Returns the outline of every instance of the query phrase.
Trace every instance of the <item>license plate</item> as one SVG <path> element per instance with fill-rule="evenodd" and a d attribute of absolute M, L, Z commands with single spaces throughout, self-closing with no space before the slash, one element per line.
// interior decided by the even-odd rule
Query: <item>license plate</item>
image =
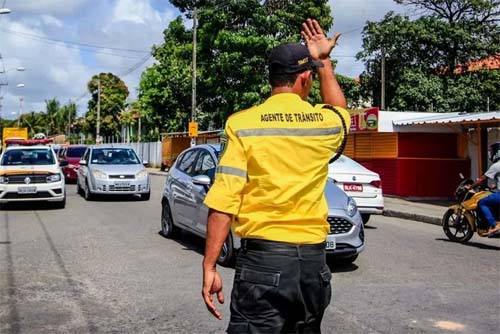
<path fill-rule="evenodd" d="M 333 240 L 328 240 L 326 241 L 326 245 L 325 249 L 328 250 L 334 250 L 336 247 L 336 242 L 333 238 Z"/>
<path fill-rule="evenodd" d="M 362 192 L 363 190 L 363 185 L 361 184 L 345 184 L 343 185 L 344 191 Z"/>
<path fill-rule="evenodd" d="M 130 186 L 130 182 L 122 181 L 116 181 L 115 184 L 115 186 L 124 187 L 128 187 Z"/>
<path fill-rule="evenodd" d="M 34 187 L 18 187 L 18 193 L 21 194 L 32 194 L 37 192 L 37 191 L 36 187 L 32 186 Z"/>

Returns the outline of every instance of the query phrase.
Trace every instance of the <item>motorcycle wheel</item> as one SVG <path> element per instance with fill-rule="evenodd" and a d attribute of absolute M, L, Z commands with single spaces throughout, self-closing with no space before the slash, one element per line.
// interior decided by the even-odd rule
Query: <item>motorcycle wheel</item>
<path fill-rule="evenodd" d="M 465 243 L 471 239 L 474 233 L 474 232 L 464 215 L 457 215 L 453 209 L 449 209 L 444 215 L 442 221 L 442 226 L 445 234 L 450 241 L 456 242 Z"/>

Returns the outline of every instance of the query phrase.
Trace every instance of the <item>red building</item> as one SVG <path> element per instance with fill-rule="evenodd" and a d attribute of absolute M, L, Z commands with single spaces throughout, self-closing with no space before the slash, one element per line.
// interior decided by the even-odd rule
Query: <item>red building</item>
<path fill-rule="evenodd" d="M 368 168 L 380 174 L 383 185 L 384 194 L 406 197 L 431 198 L 450 198 L 460 180 L 459 173 L 474 178 L 486 167 L 485 150 L 490 142 L 500 141 L 499 135 L 500 121 L 500 112 L 466 114 L 454 113 L 445 113 L 386 112 L 374 108 L 361 111 L 359 115 L 353 116 L 353 125 L 345 153 Z"/>

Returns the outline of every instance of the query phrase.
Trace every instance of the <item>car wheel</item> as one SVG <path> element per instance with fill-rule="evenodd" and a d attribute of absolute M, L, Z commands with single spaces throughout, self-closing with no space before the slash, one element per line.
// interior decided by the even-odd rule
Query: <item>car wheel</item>
<path fill-rule="evenodd" d="M 178 228 L 174 225 L 172 217 L 170 208 L 168 202 L 165 202 L 163 205 L 161 219 L 161 228 L 162 228 L 161 232 L 164 237 L 169 238 L 174 238 L 178 231 Z"/>
<path fill-rule="evenodd" d="M 90 188 L 87 180 L 84 190 L 84 196 L 85 200 L 89 201 L 92 200 L 93 196 L 90 190 Z"/>
<path fill-rule="evenodd" d="M 77 178 L 76 182 L 77 194 L 81 195 L 82 193 L 82 189 L 79 183 L 78 178 Z"/>
<path fill-rule="evenodd" d="M 60 202 L 56 202 L 55 204 L 55 207 L 58 209 L 64 209 L 66 204 L 66 195 L 63 199 L 64 200 Z"/>
<path fill-rule="evenodd" d="M 371 215 L 369 214 L 361 214 L 362 220 L 364 225 L 366 225 L 367 224 L 369 220 Z"/>
<path fill-rule="evenodd" d="M 234 253 L 235 253 L 233 245 L 232 235 L 230 231 L 222 247 L 221 252 L 217 261 L 219 265 L 226 267 L 230 267 L 233 263 L 235 258 Z"/>
<path fill-rule="evenodd" d="M 474 233 L 474 231 L 468 221 L 465 215 L 461 214 L 457 215 L 454 209 L 449 209 L 444 215 L 442 221 L 442 226 L 445 234 L 449 240 L 456 242 L 465 243 L 471 239 Z"/>
<path fill-rule="evenodd" d="M 139 195 L 141 196 L 141 200 L 146 201 L 150 200 L 151 191 L 150 193 L 150 191 L 147 193 Z"/>

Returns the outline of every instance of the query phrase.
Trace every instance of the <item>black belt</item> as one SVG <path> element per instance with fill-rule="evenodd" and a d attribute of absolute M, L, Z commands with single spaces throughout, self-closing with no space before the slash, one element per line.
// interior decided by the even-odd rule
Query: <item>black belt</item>
<path fill-rule="evenodd" d="M 305 251 L 310 250 L 325 250 L 325 242 L 320 243 L 316 244 L 297 244 L 282 242 L 259 239 L 241 239 L 241 249 L 245 250 L 268 251 L 290 251 L 301 250 Z"/>

